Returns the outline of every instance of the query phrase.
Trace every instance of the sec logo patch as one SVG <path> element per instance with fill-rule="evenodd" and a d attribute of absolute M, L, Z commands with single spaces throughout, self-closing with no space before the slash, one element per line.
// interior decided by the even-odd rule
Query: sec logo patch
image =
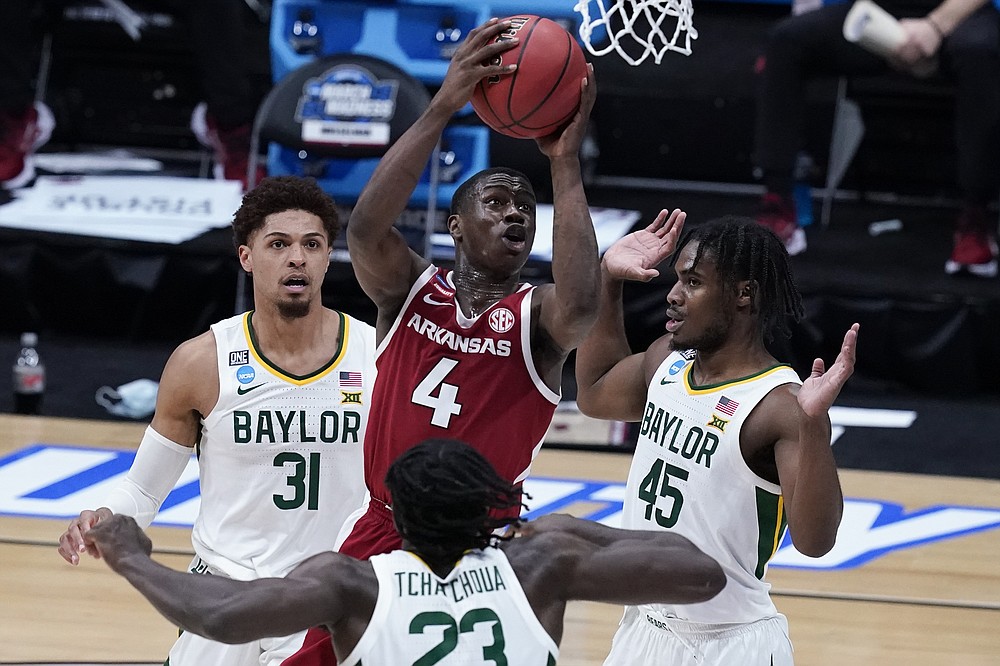
<path fill-rule="evenodd" d="M 489 319 L 490 326 L 495 333 L 506 333 L 513 327 L 515 319 L 512 311 L 506 308 L 499 308 L 490 314 Z"/>

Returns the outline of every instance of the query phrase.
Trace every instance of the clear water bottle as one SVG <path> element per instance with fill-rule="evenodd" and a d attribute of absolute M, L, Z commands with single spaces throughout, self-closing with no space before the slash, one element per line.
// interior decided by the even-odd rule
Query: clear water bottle
<path fill-rule="evenodd" d="M 20 414 L 39 414 L 45 387 L 45 369 L 36 349 L 38 338 L 37 334 L 33 332 L 25 332 L 20 336 L 21 349 L 13 367 L 14 405 L 14 412 Z"/>

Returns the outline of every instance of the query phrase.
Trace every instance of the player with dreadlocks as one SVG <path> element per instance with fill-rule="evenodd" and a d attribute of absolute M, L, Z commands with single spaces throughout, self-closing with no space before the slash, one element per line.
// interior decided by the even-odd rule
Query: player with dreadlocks
<path fill-rule="evenodd" d="M 116 514 L 85 533 L 89 549 L 137 588 L 163 615 L 183 629 L 224 643 L 239 643 L 322 625 L 328 627 L 339 664 L 555 664 L 567 600 L 579 599 L 617 603 L 706 602 L 727 584 L 721 567 L 682 536 L 660 532 L 620 530 L 564 515 L 549 515 L 524 524 L 504 510 L 520 504 L 520 488 L 505 481 L 482 455 L 466 444 L 452 440 L 428 440 L 408 449 L 390 467 L 384 480 L 393 497 L 393 519 L 403 539 L 404 548 L 363 561 L 330 551 L 306 560 L 284 578 L 243 582 L 219 576 L 192 576 L 163 567 L 149 558 L 152 544 L 131 518 Z M 494 529 L 513 524 L 516 538 L 495 536 Z"/>
<path fill-rule="evenodd" d="M 725 217 L 705 224 L 680 237 L 686 214 L 663 210 L 648 228 L 625 236 L 609 249 L 602 260 L 602 293 L 598 322 L 577 354 L 578 405 L 586 415 L 641 423 L 624 502 L 623 527 L 682 534 L 721 563 L 729 581 L 724 591 L 710 601 L 691 604 L 656 604 L 627 607 L 605 666 L 640 664 L 792 664 L 786 617 L 777 612 L 764 581 L 765 571 L 787 528 L 797 550 L 817 558 L 832 549 L 844 505 L 831 445 L 829 409 L 853 371 L 858 325 L 848 330 L 836 361 L 827 372 L 823 359 L 816 359 L 804 383 L 790 366 L 779 363 L 764 346 L 775 331 L 788 333 L 787 320 L 802 317 L 802 306 L 781 240 L 749 218 Z M 655 268 L 676 250 L 672 264 L 678 280 L 667 295 L 667 331 L 642 353 L 631 354 L 623 326 L 622 287 L 624 280 L 647 281 L 659 274 Z"/>

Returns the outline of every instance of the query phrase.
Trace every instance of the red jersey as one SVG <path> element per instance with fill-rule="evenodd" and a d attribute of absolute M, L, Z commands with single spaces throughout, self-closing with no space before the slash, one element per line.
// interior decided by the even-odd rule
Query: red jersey
<path fill-rule="evenodd" d="M 545 385 L 535 369 L 530 345 L 532 285 L 525 284 L 473 319 L 465 316 L 458 305 L 451 272 L 431 265 L 415 282 L 395 322 L 376 350 L 377 371 L 364 446 L 366 481 L 374 499 L 391 503 L 383 482 L 389 465 L 403 452 L 426 438 L 449 438 L 467 442 L 485 456 L 504 479 L 514 483 L 526 478 L 561 397 Z"/>

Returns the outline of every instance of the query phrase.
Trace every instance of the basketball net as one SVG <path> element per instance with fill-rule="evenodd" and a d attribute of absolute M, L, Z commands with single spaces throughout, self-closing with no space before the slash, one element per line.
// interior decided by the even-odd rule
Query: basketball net
<path fill-rule="evenodd" d="M 582 17 L 579 33 L 582 40 L 592 55 L 600 56 L 615 50 L 632 66 L 638 65 L 651 55 L 658 65 L 667 50 L 687 55 L 692 54 L 691 41 L 699 36 L 693 25 L 693 8 L 690 0 L 579 0 L 574 8 Z M 605 31 L 610 43 L 598 49 L 592 42 L 592 37 L 600 38 Z M 595 3 L 600 15 L 591 18 L 590 7 Z"/>

